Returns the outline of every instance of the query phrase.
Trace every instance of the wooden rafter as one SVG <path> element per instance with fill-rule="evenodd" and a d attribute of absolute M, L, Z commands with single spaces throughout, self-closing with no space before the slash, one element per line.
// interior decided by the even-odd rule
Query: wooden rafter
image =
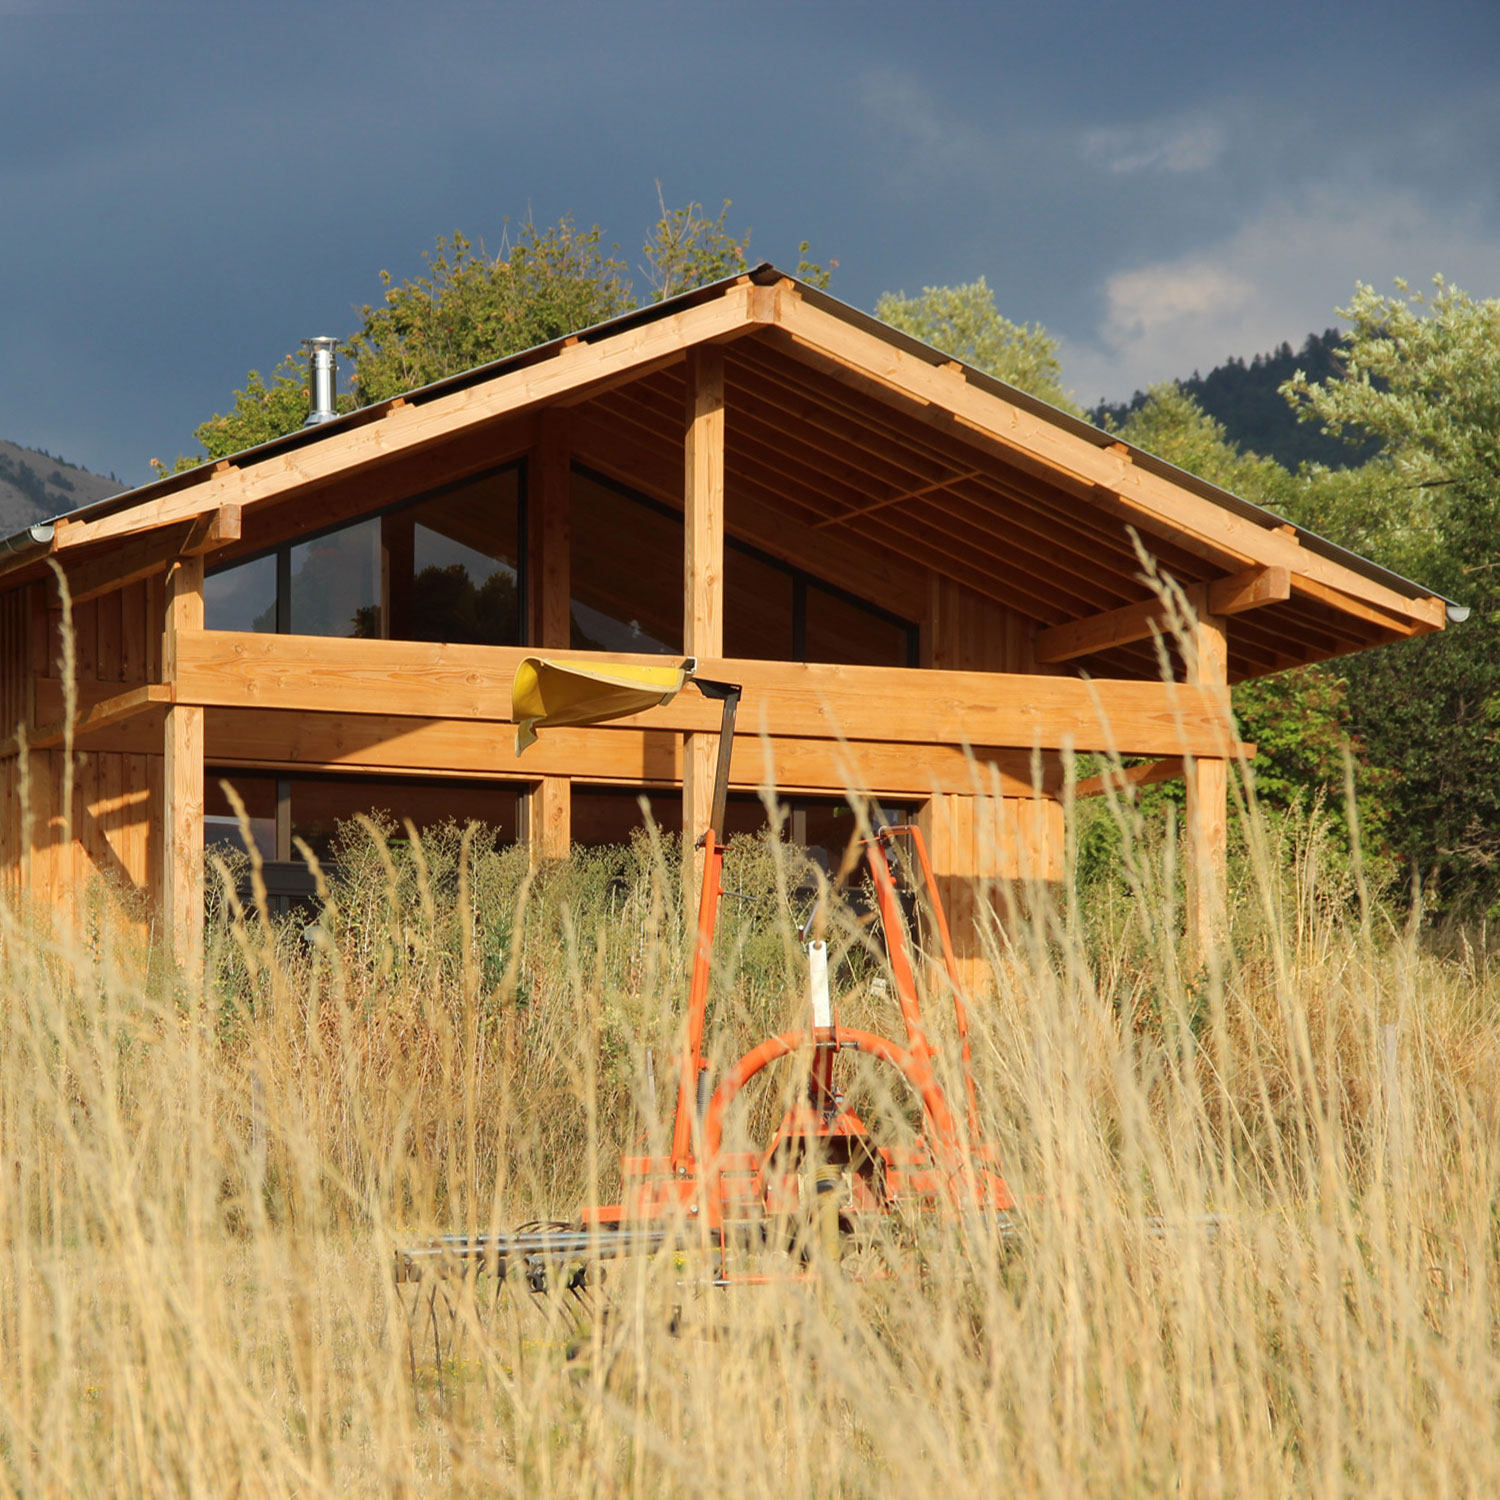
<path fill-rule="evenodd" d="M 938 491 L 948 489 L 964 480 L 980 478 L 981 470 L 969 470 L 954 473 L 919 486 L 869 503 L 854 510 L 829 517 L 815 524 L 818 529 L 845 524 L 891 506 L 928 496 Z"/>
<path fill-rule="evenodd" d="M 1041 466 L 1075 483 L 1092 486 L 1094 502 L 1122 513 L 1149 533 L 1164 533 L 1220 566 L 1236 572 L 1248 565 L 1278 565 L 1414 622 L 1420 628 L 1442 628 L 1442 601 L 1411 599 L 1320 554 L 1301 548 L 1295 537 L 1239 515 L 1132 462 L 1124 446 L 1101 449 L 1093 443 L 917 357 L 894 349 L 877 335 L 847 323 L 790 292 L 784 296 L 778 321 L 792 345 L 820 362 L 838 379 L 851 379 L 877 393 L 883 392 L 943 426 L 951 422 L 1025 469 Z"/>
<path fill-rule="evenodd" d="M 1079 780 L 1073 790 L 1074 798 L 1080 800 L 1089 799 L 1113 791 L 1117 792 L 1180 779 L 1184 776 L 1185 763 L 1182 757 L 1169 757 L 1145 764 L 1109 771 L 1103 774 Z M 1240 746 L 1242 753 L 1253 753 L 1254 746 Z"/>
<path fill-rule="evenodd" d="M 1165 634 L 1169 627 L 1168 611 L 1161 598 L 1153 598 L 1037 632 L 1034 648 L 1038 660 L 1052 665 Z M 1290 598 L 1290 577 L 1283 567 L 1252 568 L 1216 581 L 1209 586 L 1210 613 L 1226 617 Z"/>
<path fill-rule="evenodd" d="M 77 562 L 63 561 L 72 602 L 75 606 L 164 571 L 179 556 L 196 556 L 229 546 L 240 540 L 242 523 L 241 507 L 229 503 L 201 515 L 149 532 Z M 64 549 L 61 558 L 68 559 L 70 549 Z"/>
<path fill-rule="evenodd" d="M 353 470 L 440 443 L 460 429 L 493 420 L 594 387 L 705 342 L 742 336 L 774 318 L 777 301 L 771 289 L 749 285 L 728 289 L 719 297 L 594 342 L 566 346 L 540 362 L 497 373 L 492 381 L 416 403 L 373 409 L 368 420 L 328 434 L 324 439 L 258 459 L 241 469 L 234 465 L 130 508 L 94 519 L 71 522 L 60 545 L 82 545 L 159 526 L 230 503 L 259 504 L 313 483 L 347 475 Z"/>

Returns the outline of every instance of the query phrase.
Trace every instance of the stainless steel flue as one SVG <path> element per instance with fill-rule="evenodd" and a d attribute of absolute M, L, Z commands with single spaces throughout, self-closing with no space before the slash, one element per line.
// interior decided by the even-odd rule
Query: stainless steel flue
<path fill-rule="evenodd" d="M 340 340 L 329 336 L 320 336 L 303 340 L 302 345 L 310 352 L 311 409 L 304 426 L 317 425 L 335 418 L 338 414 L 336 408 L 336 369 L 335 352 Z"/>

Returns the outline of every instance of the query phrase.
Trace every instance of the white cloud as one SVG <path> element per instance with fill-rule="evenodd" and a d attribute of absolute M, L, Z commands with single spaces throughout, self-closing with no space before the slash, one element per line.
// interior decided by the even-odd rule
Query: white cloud
<path fill-rule="evenodd" d="M 1176 174 L 1205 170 L 1219 162 L 1227 146 L 1227 134 L 1222 124 L 1205 118 L 1096 129 L 1085 133 L 1082 143 L 1084 157 L 1118 175 L 1152 171 Z"/>
<path fill-rule="evenodd" d="M 1422 285 L 1438 272 L 1478 296 L 1500 296 L 1500 239 L 1475 222 L 1433 216 L 1412 192 L 1315 193 L 1271 206 L 1216 245 L 1110 274 L 1103 285 L 1104 313 L 1098 325 L 1087 334 L 1060 338 L 1066 382 L 1085 405 L 1100 397 L 1120 399 L 1152 383 L 1212 368 L 1231 355 L 1252 356 L 1336 323 L 1335 308 L 1348 302 L 1357 280 L 1387 290 L 1397 275 Z"/>
<path fill-rule="evenodd" d="M 915 76 L 893 69 L 871 69 L 860 76 L 857 84 L 860 107 L 873 128 L 886 133 L 896 154 L 895 163 L 903 173 L 918 173 L 924 178 L 936 173 L 966 173 L 993 169 L 998 147 L 989 134 L 956 117 Z"/>

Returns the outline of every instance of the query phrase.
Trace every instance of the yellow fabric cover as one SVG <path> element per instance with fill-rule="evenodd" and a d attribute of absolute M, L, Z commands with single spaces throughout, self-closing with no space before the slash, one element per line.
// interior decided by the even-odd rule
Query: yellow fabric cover
<path fill-rule="evenodd" d="M 691 663 L 681 666 L 642 666 L 592 662 L 566 662 L 526 657 L 516 670 L 512 692 L 513 718 L 516 724 L 516 753 L 518 757 L 536 738 L 538 728 L 588 725 L 623 717 L 669 702 L 690 677 Z"/>

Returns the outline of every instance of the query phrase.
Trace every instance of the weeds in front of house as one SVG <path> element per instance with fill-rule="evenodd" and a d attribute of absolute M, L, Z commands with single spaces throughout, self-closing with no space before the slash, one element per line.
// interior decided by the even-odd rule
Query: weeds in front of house
<path fill-rule="evenodd" d="M 882 1273 L 715 1291 L 689 1249 L 617 1263 L 591 1302 L 461 1282 L 430 1303 L 392 1280 L 391 1247 L 432 1231 L 507 1228 L 612 1198 L 619 1151 L 660 1145 L 669 1123 L 685 977 L 681 882 L 670 850 L 651 838 L 535 872 L 479 830 L 350 829 L 318 906 L 274 920 L 219 885 L 205 983 L 191 986 L 145 963 L 133 927 L 102 917 L 55 933 L 0 907 L 0 1349 L 0 1487 L 19 1494 L 406 1494 L 850 1496 L 896 1493 L 1486 1494 L 1500 1486 L 1498 983 L 1484 952 L 1429 953 L 1405 915 L 1367 903 L 1325 857 L 1317 822 L 1240 822 L 1227 942 L 1204 964 L 1182 944 L 1176 848 L 1123 804 L 1113 809 L 1116 860 L 1085 892 L 996 891 L 984 1001 L 971 1006 L 981 1103 L 1022 1209 L 1015 1241 L 977 1224 L 893 1224 Z M 710 1028 L 721 1058 L 802 1019 L 794 892 L 809 874 L 782 846 L 748 841 L 733 849 L 719 942 Z M 892 1028 L 857 913 L 835 918 L 836 989 L 845 1021 Z M 862 1080 L 895 1129 L 911 1112 Z M 776 1085 L 746 1109 L 774 1114 Z"/>

